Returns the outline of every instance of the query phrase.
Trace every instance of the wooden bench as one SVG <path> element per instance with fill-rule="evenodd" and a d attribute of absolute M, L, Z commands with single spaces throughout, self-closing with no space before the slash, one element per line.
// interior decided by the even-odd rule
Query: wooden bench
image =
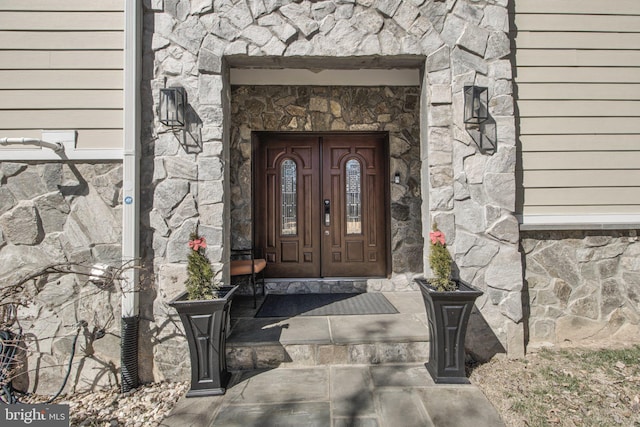
<path fill-rule="evenodd" d="M 254 309 L 257 305 L 256 298 L 256 288 L 257 286 L 256 277 L 261 276 L 262 294 L 265 295 L 265 288 L 264 271 L 267 265 L 266 258 L 255 258 L 256 249 L 239 249 L 235 250 L 231 249 L 230 274 L 231 278 L 242 276 L 250 276 L 253 293 Z"/>

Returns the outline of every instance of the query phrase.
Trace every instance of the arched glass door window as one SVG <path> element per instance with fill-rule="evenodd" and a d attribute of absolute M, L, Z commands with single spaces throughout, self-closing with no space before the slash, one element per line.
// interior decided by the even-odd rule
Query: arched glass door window
<path fill-rule="evenodd" d="M 361 167 L 360 162 L 354 159 L 352 159 L 346 162 L 345 178 L 346 176 L 346 216 L 347 234 L 361 234 L 362 229 L 361 186 Z"/>
<path fill-rule="evenodd" d="M 296 164 L 293 160 L 287 159 L 282 163 L 281 168 L 281 235 L 297 235 L 297 169 Z"/>

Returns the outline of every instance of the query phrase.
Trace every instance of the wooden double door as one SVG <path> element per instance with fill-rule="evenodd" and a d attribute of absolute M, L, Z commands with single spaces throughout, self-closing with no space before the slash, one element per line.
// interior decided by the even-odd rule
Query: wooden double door
<path fill-rule="evenodd" d="M 388 162 L 388 135 L 384 133 L 282 133 L 258 132 L 254 135 L 255 152 L 254 175 L 254 225 L 256 245 L 263 249 L 268 262 L 266 277 L 286 278 L 291 277 L 382 277 L 388 274 L 389 257 L 388 242 L 389 207 Z"/>

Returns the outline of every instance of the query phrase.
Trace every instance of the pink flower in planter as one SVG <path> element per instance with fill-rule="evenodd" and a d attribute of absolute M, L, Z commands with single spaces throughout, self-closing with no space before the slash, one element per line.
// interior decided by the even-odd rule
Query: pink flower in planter
<path fill-rule="evenodd" d="M 445 245 L 445 238 L 444 234 L 440 231 L 432 231 L 434 232 L 430 232 L 429 236 L 430 236 L 431 243 L 434 244 L 440 243 L 441 245 Z"/>
<path fill-rule="evenodd" d="M 202 238 L 197 238 L 189 241 L 188 246 L 195 251 L 197 251 L 201 248 L 206 248 L 207 246 L 206 241 L 204 237 L 200 237 Z"/>

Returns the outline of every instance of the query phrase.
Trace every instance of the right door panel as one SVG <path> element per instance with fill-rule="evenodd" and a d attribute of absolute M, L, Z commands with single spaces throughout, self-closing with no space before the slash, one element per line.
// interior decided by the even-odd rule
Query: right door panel
<path fill-rule="evenodd" d="M 323 204 L 329 201 L 331 208 L 331 222 L 322 222 L 322 273 L 324 277 L 365 277 L 386 275 L 386 182 L 383 177 L 387 176 L 384 150 L 386 139 L 383 135 L 325 135 L 322 139 L 322 184 Z"/>

